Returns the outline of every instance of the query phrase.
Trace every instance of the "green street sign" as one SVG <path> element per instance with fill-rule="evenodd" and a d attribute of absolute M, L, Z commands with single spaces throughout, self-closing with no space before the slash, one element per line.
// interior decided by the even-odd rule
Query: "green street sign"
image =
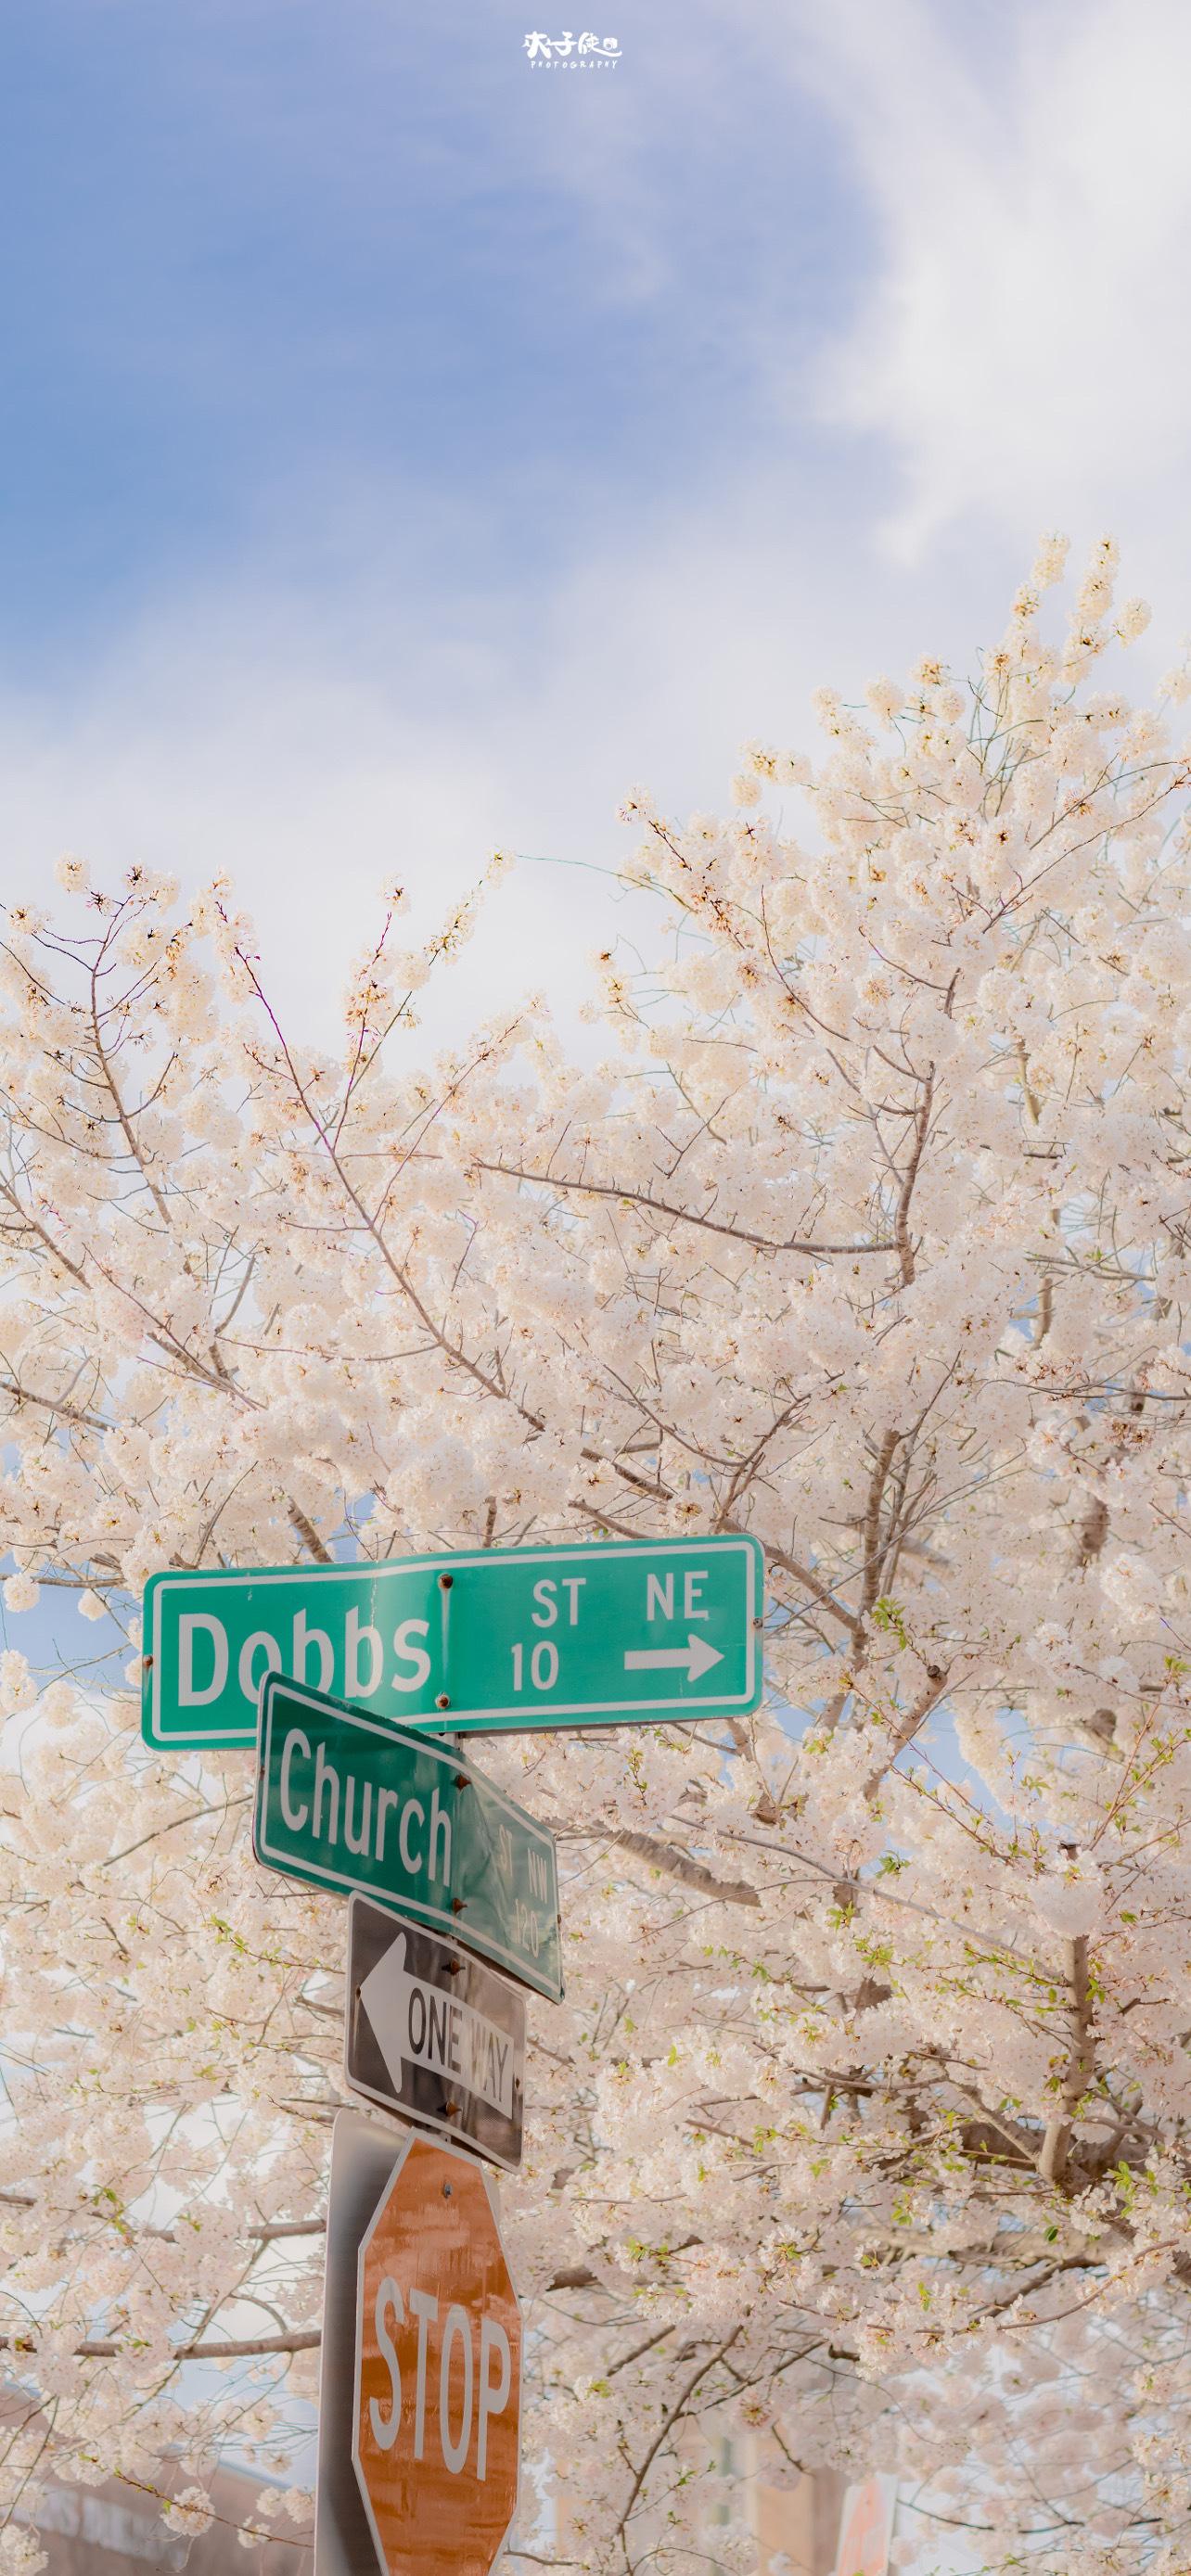
<path fill-rule="evenodd" d="M 470 1552 L 363 1563 L 152 1575 L 145 1590 L 142 1728 L 147 1743 L 178 1748 L 254 1745 L 260 1684 L 269 1672 L 284 1673 L 395 1725 L 418 1719 L 454 1730 L 506 1731 L 699 1717 L 709 1711 L 749 1712 L 761 1700 L 764 1567 L 760 1544 L 747 1535 Z"/>
<path fill-rule="evenodd" d="M 554 1837 L 456 1752 L 425 1732 L 406 1732 L 342 1706 L 325 1694 L 273 1674 L 262 1687 L 253 1843 L 257 1860 L 283 1874 L 344 1894 L 359 1893 L 452 1937 L 555 2001 L 563 1994 Z"/>

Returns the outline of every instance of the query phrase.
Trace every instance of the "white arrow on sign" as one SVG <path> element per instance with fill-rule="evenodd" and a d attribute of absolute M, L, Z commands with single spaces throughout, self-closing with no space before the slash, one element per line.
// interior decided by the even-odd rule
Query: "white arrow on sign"
<path fill-rule="evenodd" d="M 396 2090 L 401 2093 L 401 2061 L 430 2069 L 458 2081 L 510 2119 L 513 2111 L 514 2046 L 512 2036 L 472 2008 L 405 1970 L 405 1935 L 400 1935 L 359 1986 L 360 1997 Z"/>
<path fill-rule="evenodd" d="M 685 1669 L 689 1680 L 693 1682 L 724 1658 L 722 1654 L 713 1648 L 701 1637 L 691 1634 L 685 1646 L 625 1651 L 624 1666 L 629 1670 L 660 1670 Z"/>

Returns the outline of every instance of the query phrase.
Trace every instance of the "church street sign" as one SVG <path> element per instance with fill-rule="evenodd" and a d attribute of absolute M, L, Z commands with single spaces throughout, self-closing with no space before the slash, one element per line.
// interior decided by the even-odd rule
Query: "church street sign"
<path fill-rule="evenodd" d="M 764 1567 L 759 1542 L 744 1535 L 469 1552 L 377 1562 L 152 1575 L 145 1591 L 142 1726 L 147 1743 L 176 1748 L 254 1745 L 260 1684 L 272 1672 L 330 1693 L 391 1727 L 418 1720 L 457 1732 L 693 1719 L 715 1711 L 748 1712 L 761 1700 Z"/>
<path fill-rule="evenodd" d="M 555 2001 L 562 1993 L 555 1847 L 552 1835 L 462 1757 L 428 1733 L 397 1730 L 272 1673 L 262 1688 L 253 1842 L 257 1859 L 270 1869 L 343 1894 L 358 1893 L 455 1939 Z"/>

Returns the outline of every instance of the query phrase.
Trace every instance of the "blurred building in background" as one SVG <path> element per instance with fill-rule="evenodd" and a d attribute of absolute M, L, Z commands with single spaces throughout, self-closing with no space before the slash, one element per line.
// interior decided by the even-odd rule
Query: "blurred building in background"
<path fill-rule="evenodd" d="M 148 2571 L 160 2571 L 160 2576 L 226 2576 L 229 2569 L 247 2576 L 311 2576 L 312 2556 L 309 2539 L 291 2533 L 241 2546 L 240 2530 L 269 2522 L 257 2506 L 262 2479 L 225 2468 L 216 2472 L 211 2491 L 216 2516 L 203 2534 L 192 2535 L 170 2530 L 158 2499 L 117 2479 L 91 2489 L 51 2481 L 27 2518 L 18 2508 L 16 2519 L 26 2521 L 48 2555 L 47 2576 L 148 2576 Z"/>
<path fill-rule="evenodd" d="M 767 2449 L 764 2437 L 754 2437 L 748 2446 L 749 2456 L 742 2464 L 748 2481 L 751 2524 L 759 2544 L 759 2576 L 770 2576 L 775 2564 L 781 2569 L 786 2561 L 793 2576 L 834 2576 L 845 2489 L 845 2478 L 827 2470 L 804 2474 L 789 2486 L 775 2483 L 776 2452 Z"/>

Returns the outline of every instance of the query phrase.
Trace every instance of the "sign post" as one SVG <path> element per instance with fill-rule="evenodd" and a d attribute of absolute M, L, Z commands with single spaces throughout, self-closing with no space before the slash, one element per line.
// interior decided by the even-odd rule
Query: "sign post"
<path fill-rule="evenodd" d="M 142 1733 L 154 1747 L 231 1747 L 255 1743 L 259 1688 L 271 1672 L 315 1686 L 390 1726 L 421 1720 L 451 1731 L 522 1731 L 563 1726 L 641 1723 L 755 1709 L 762 1693 L 763 1556 L 757 1540 L 736 1536 L 485 1551 L 370 1563 L 152 1575 L 145 1591 Z"/>
<path fill-rule="evenodd" d="M 271 1675 L 262 1690 L 253 1848 L 259 1862 L 284 1874 L 348 1895 L 358 1891 L 428 1927 L 451 1934 L 552 2000 L 562 1999 L 562 1977 L 555 1849 L 552 1835 L 462 1757 L 430 1735 L 400 1731 L 341 1706 L 323 1694 Z"/>
<path fill-rule="evenodd" d="M 525 2010 L 522 1995 L 503 1978 L 458 1948 L 354 1895 L 349 1904 L 344 2077 L 350 2089 L 394 2113 L 468 2143 L 506 2170 L 519 2167 L 522 2152 Z"/>
<path fill-rule="evenodd" d="M 382 2194 L 391 2179 L 400 2143 L 382 2122 L 348 2110 L 337 2113 L 332 2130 L 319 2387 L 313 2576 L 379 2576 L 379 2562 L 352 2459 L 358 2311 L 359 2249 Z"/>
<path fill-rule="evenodd" d="M 395 2576 L 487 2576 L 506 2538 L 517 2505 L 522 2338 L 520 2312 L 505 2258 L 494 2194 L 481 2166 L 463 2151 L 415 2134 L 401 2150 L 359 2248 L 352 2459 L 381 2567 Z"/>
<path fill-rule="evenodd" d="M 763 1691 L 764 1558 L 755 1539 L 734 1535 L 454 1554 L 396 1561 L 153 1575 L 145 1592 L 142 1733 L 154 1748 L 258 1748 L 252 1848 L 264 1867 L 351 1897 L 345 2074 L 349 2087 L 419 2124 L 396 2154 L 376 2122 L 341 2112 L 334 2127 L 328 2226 L 313 2576 L 488 2576 L 516 2513 L 519 2470 L 522 2321 L 501 2243 L 494 2187 L 470 2148 L 511 2169 L 521 2161 L 525 2005 L 471 1953 L 555 2001 L 563 1995 L 554 1837 L 483 1776 L 443 1734 L 654 1722 L 757 1708 Z"/>

